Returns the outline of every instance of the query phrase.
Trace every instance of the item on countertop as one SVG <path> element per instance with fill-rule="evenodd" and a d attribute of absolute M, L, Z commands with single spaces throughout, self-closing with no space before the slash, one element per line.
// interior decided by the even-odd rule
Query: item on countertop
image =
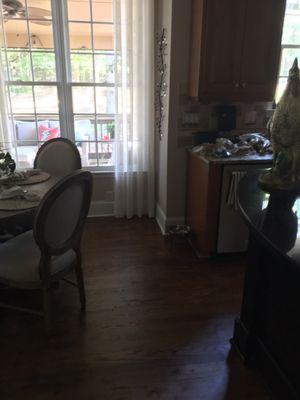
<path fill-rule="evenodd" d="M 232 151 L 233 151 L 235 146 L 231 140 L 224 138 L 220 138 L 216 140 L 214 153 L 217 157 L 222 158 L 228 158 L 232 155 Z"/>
<path fill-rule="evenodd" d="M 231 140 L 224 138 L 218 138 L 216 141 L 217 148 L 218 147 L 222 147 L 227 149 L 228 150 L 233 150 L 235 146 L 233 142 Z"/>
<path fill-rule="evenodd" d="M 268 130 L 274 153 L 273 168 L 266 173 L 260 175 L 259 180 L 260 185 L 265 189 L 286 189 L 288 190 L 300 188 L 300 78 L 297 57 L 290 70 L 287 85 L 273 115 L 268 124 Z"/>
<path fill-rule="evenodd" d="M 213 143 L 203 143 L 202 145 L 193 147 L 192 150 L 192 152 L 200 154 L 207 156 L 210 156 L 214 154 L 215 144 Z"/>
<path fill-rule="evenodd" d="M 223 158 L 247 156 L 255 154 L 265 155 L 266 154 L 271 154 L 272 150 L 270 140 L 261 134 L 255 133 L 250 133 L 241 135 L 232 140 L 225 138 L 221 138 L 217 139 L 215 143 L 204 143 L 200 146 L 197 146 L 192 149 L 193 152 L 206 156 L 215 156 L 219 158 Z"/>
<path fill-rule="evenodd" d="M 230 131 L 236 128 L 236 106 L 229 105 L 225 106 L 224 105 L 222 106 L 217 106 L 216 108 L 217 122 L 218 126 L 218 130 L 222 132 L 226 131 Z"/>
<path fill-rule="evenodd" d="M 257 153 L 262 154 L 272 153 L 271 144 L 270 140 L 264 136 L 258 133 L 251 133 L 247 134 L 243 134 L 239 136 L 240 143 L 251 146 Z"/>
<path fill-rule="evenodd" d="M 235 148 L 235 150 L 233 154 L 235 157 L 239 157 L 252 155 L 256 153 L 256 152 L 250 145 L 246 145 L 240 144 Z"/>
<path fill-rule="evenodd" d="M 227 150 L 224 148 L 220 147 L 216 149 L 214 153 L 217 157 L 222 158 L 230 158 L 232 154 Z"/>
<path fill-rule="evenodd" d="M 14 186 L 10 188 L 6 188 L 5 186 L 0 186 L 0 200 L 4 200 L 20 198 L 25 199 L 25 200 L 35 202 L 40 200 L 40 196 L 36 193 L 27 190 L 23 190 L 22 188 L 18 186 Z"/>

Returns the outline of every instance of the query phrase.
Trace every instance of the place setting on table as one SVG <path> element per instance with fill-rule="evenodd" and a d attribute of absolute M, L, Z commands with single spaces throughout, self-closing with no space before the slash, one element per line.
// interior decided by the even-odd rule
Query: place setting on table
<path fill-rule="evenodd" d="M 16 170 L 16 164 L 9 153 L 1 151 L 0 156 L 0 211 L 17 211 L 25 210 L 37 207 L 46 191 L 44 185 L 38 185 L 49 180 L 52 176 L 47 172 L 39 170 L 41 169 Z"/>

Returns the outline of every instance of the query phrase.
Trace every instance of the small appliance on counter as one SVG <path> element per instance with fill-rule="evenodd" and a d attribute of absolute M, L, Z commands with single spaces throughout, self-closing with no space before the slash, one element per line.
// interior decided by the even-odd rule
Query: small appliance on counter
<path fill-rule="evenodd" d="M 235 129 L 236 127 L 236 106 L 230 105 L 218 106 L 216 108 L 217 117 L 218 129 L 219 132 L 227 132 Z"/>
<path fill-rule="evenodd" d="M 204 143 L 215 143 L 218 137 L 219 137 L 219 133 L 216 131 L 200 131 L 196 132 L 193 132 L 192 135 L 192 143 L 193 147 L 198 146 Z"/>

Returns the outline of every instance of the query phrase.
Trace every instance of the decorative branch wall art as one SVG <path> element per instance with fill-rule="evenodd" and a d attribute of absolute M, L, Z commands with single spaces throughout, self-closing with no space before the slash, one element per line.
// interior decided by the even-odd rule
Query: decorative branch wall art
<path fill-rule="evenodd" d="M 156 96 L 156 126 L 160 141 L 163 136 L 163 125 L 165 117 L 165 103 L 167 95 L 167 82 L 166 84 L 167 67 L 165 59 L 166 57 L 167 43 L 166 30 L 164 27 L 161 32 L 157 34 L 157 73 Z"/>

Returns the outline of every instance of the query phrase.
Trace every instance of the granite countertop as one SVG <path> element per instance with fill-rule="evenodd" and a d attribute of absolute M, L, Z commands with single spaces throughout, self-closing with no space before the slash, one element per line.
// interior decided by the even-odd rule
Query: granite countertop
<path fill-rule="evenodd" d="M 300 223 L 300 191 L 278 190 L 271 191 L 270 194 L 261 189 L 258 185 L 258 180 L 259 172 L 252 172 L 242 179 L 239 185 L 239 205 L 247 225 L 250 229 L 257 236 L 269 247 L 276 253 L 280 254 L 299 265 L 300 263 L 300 233 L 299 229 Z"/>
<path fill-rule="evenodd" d="M 248 164 L 263 163 L 268 164 L 272 163 L 273 159 L 273 155 L 271 154 L 261 155 L 257 154 L 259 153 L 246 156 L 242 156 L 234 157 L 234 156 L 227 158 L 221 158 L 214 156 L 207 156 L 191 152 L 200 158 L 205 162 L 211 164 Z"/>

